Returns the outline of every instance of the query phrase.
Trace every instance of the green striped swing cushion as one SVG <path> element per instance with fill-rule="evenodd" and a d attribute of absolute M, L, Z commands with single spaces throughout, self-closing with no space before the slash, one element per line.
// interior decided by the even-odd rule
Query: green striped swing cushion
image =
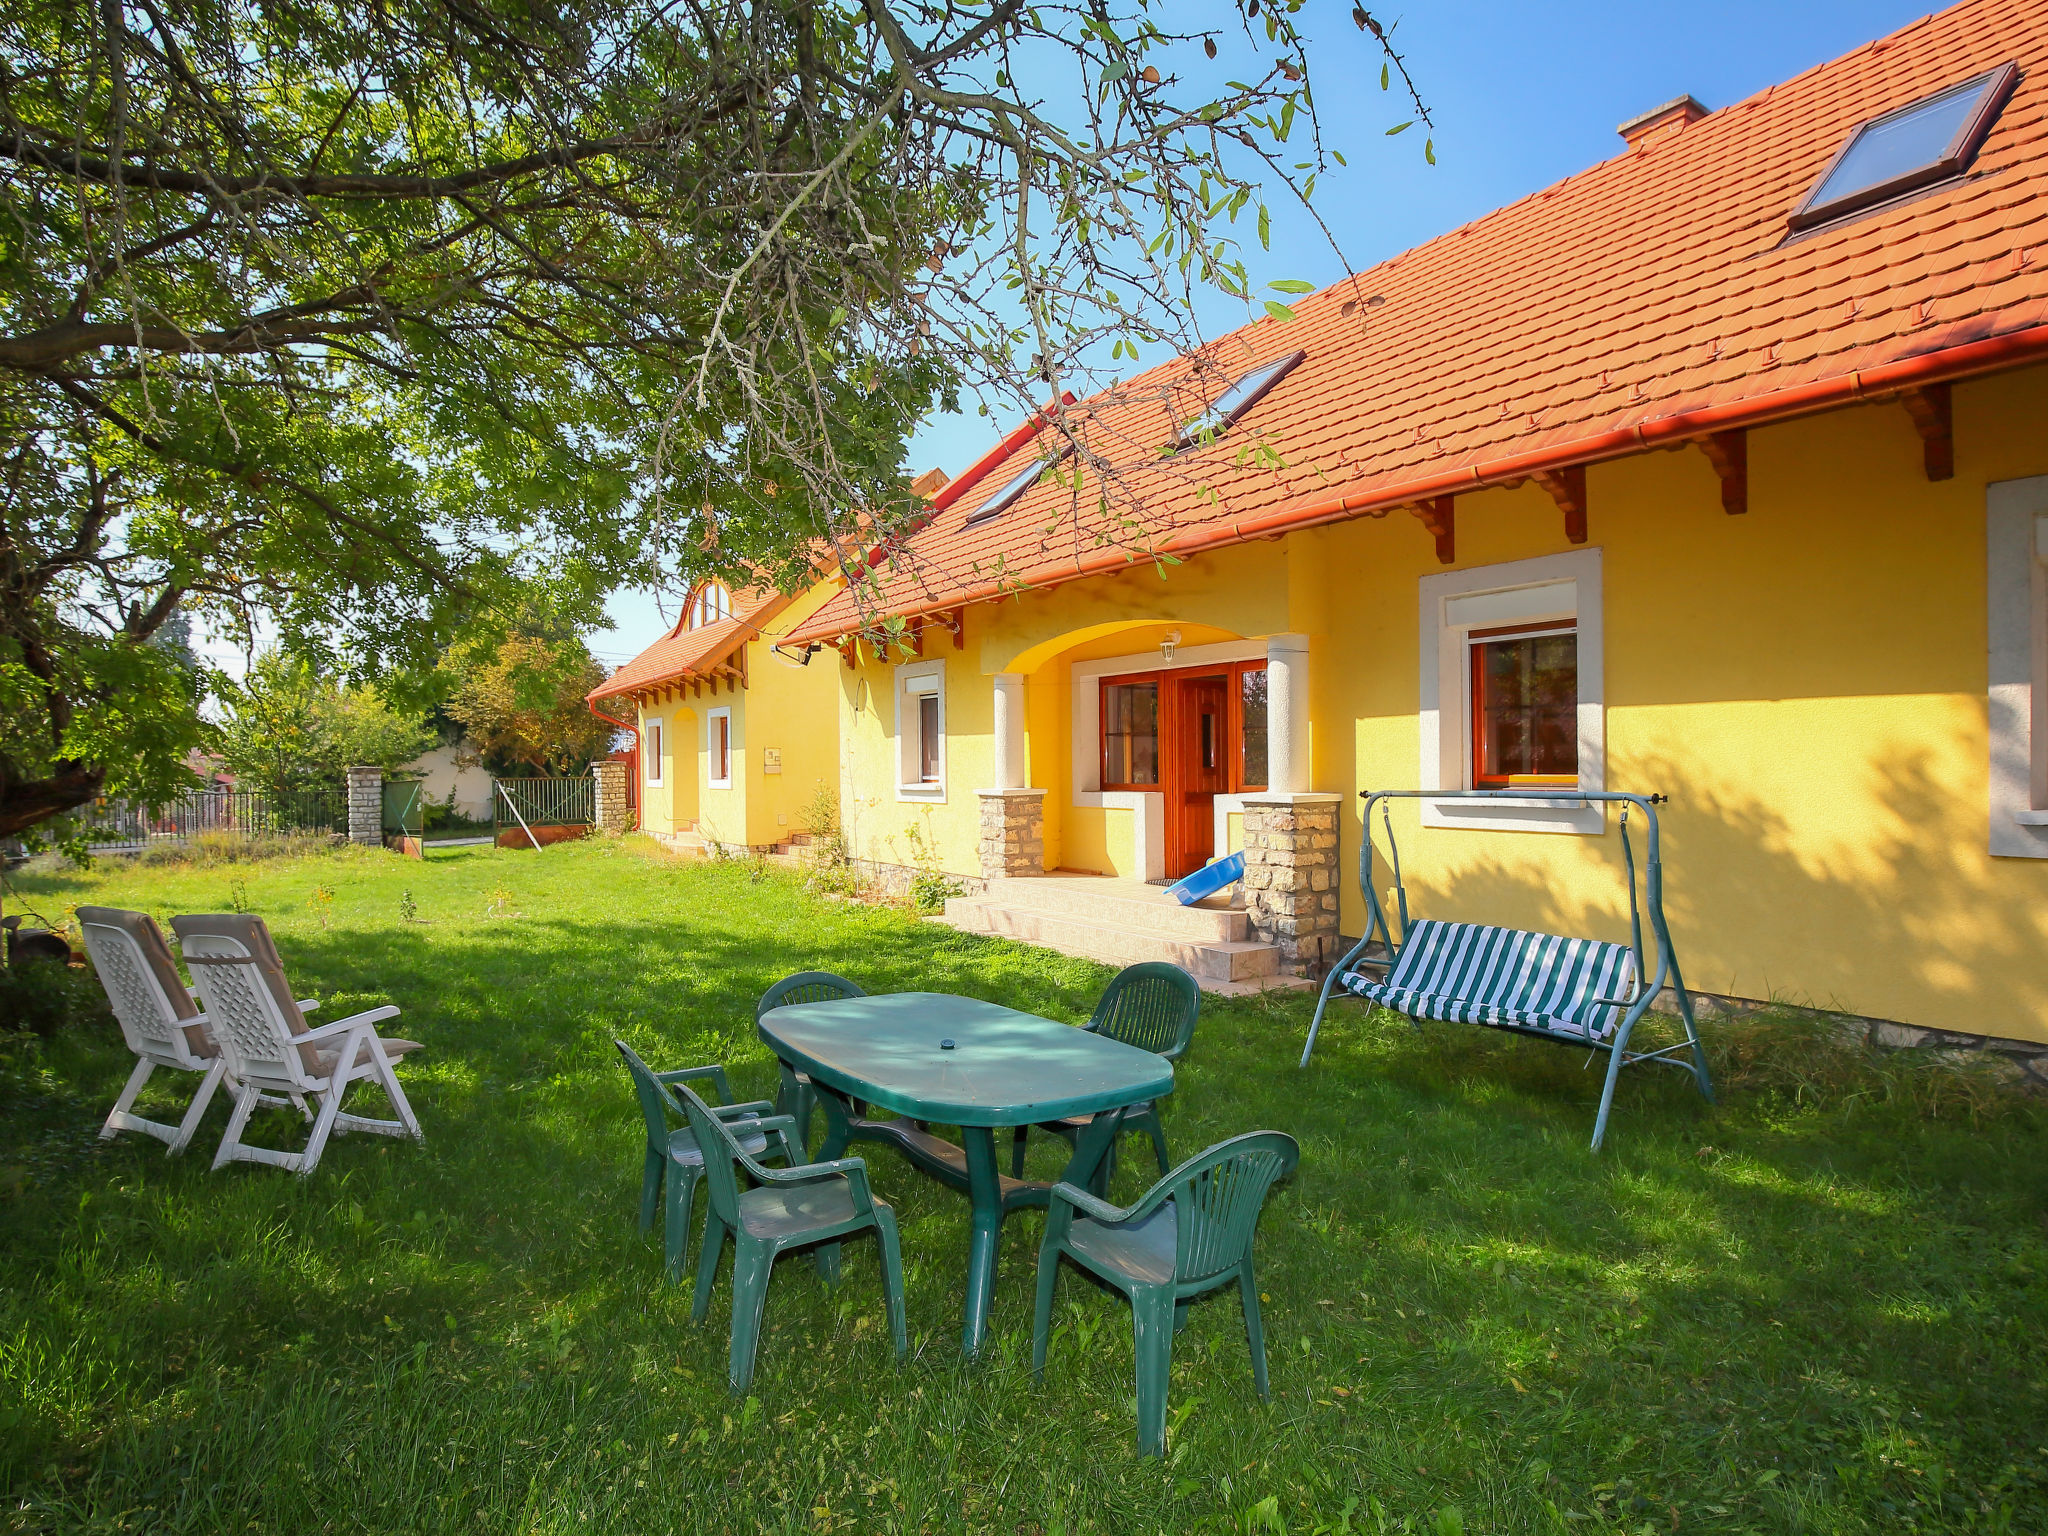
<path fill-rule="evenodd" d="M 1635 983 L 1635 959 L 1629 946 L 1497 927 L 1423 919 L 1412 927 L 1391 974 L 1382 983 L 1354 971 L 1340 976 L 1340 984 L 1353 993 L 1411 1017 L 1525 1029 L 1592 1041 L 1607 1039 L 1618 1022 L 1622 1008 L 1600 1000 L 1628 997 Z"/>

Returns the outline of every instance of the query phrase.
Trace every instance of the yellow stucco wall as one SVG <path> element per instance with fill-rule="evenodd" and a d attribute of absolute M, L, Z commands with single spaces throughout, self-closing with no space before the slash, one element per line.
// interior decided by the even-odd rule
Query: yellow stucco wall
<path fill-rule="evenodd" d="M 1606 779 L 1610 788 L 1664 792 L 1668 905 L 1688 983 L 1707 991 L 1804 1003 L 1972 1032 L 2048 1040 L 2048 862 L 1987 854 L 1985 492 L 1988 482 L 2048 473 L 2048 368 L 1956 386 L 1956 476 L 1930 484 L 1904 409 L 1885 401 L 1750 433 L 1750 512 L 1726 516 L 1714 477 L 1697 449 L 1646 454 L 1589 470 L 1590 544 L 1603 552 Z M 1030 782 L 1047 787 L 1048 857 L 1054 864 L 1131 873 L 1131 814 L 1072 805 L 1070 668 L 1079 659 L 1145 651 L 1169 625 L 1197 639 L 1299 632 L 1310 636 L 1313 787 L 1345 794 L 1344 884 L 1355 883 L 1359 788 L 1415 786 L 1419 771 L 1417 581 L 1443 569 L 1415 518 L 1398 512 L 1201 556 L 1162 574 L 1148 566 L 968 610 L 965 649 L 947 642 L 948 798 L 937 806 L 907 805 L 896 799 L 892 667 L 838 665 L 843 784 L 868 857 L 910 863 L 903 828 L 916 820 L 935 840 L 942 868 L 976 873 L 977 788 L 991 781 L 991 673 L 1026 672 Z M 1413 804 L 1395 811 L 1413 905 L 1420 912 L 1620 938 L 1627 917 L 1613 817 L 1604 836 L 1420 828 Z M 1458 498 L 1456 570 L 1570 551 L 1555 505 L 1534 485 Z M 1364 903 L 1348 888 L 1342 928 L 1361 932 Z"/>
<path fill-rule="evenodd" d="M 803 667 L 771 647 L 831 595 L 833 584 L 825 583 L 802 595 L 778 614 L 746 648 L 748 683 L 743 689 L 729 681 L 641 708 L 640 723 L 664 720 L 664 785 L 643 787 L 641 825 L 651 831 L 672 832 L 693 825 L 707 838 L 721 843 L 759 847 L 780 843 L 807 827 L 806 815 L 821 786 L 837 788 L 837 658 L 827 650 Z M 712 711 L 730 710 L 730 784 L 714 788 L 707 745 Z M 779 771 L 770 773 L 771 751 L 779 757 Z"/>

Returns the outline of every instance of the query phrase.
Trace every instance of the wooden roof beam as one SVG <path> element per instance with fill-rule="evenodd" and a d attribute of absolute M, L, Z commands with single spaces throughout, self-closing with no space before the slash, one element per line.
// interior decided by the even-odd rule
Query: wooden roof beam
<path fill-rule="evenodd" d="M 1931 482 L 1952 478 L 1954 473 L 1954 452 L 1951 384 L 1942 382 L 1903 391 L 1900 398 L 1923 442 L 1923 455 L 1926 478 Z"/>
<path fill-rule="evenodd" d="M 1730 515 L 1744 515 L 1748 509 L 1748 465 L 1746 428 L 1709 434 L 1696 440 L 1721 482 L 1721 496 L 1724 512 Z"/>
<path fill-rule="evenodd" d="M 1573 544 L 1584 544 L 1587 540 L 1587 510 L 1586 465 L 1580 463 L 1553 470 L 1538 470 L 1531 476 L 1554 500 L 1562 513 L 1567 541 Z"/>
<path fill-rule="evenodd" d="M 1434 539 L 1438 561 L 1445 565 L 1455 564 L 1455 496 L 1440 496 L 1419 503 L 1410 508 Z"/>

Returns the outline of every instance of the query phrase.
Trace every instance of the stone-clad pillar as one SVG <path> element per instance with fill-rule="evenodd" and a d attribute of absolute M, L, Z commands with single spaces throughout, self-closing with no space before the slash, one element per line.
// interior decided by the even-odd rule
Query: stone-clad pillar
<path fill-rule="evenodd" d="M 348 834 L 351 842 L 371 846 L 382 846 L 382 817 L 383 769 L 376 765 L 354 765 L 345 769 Z"/>
<path fill-rule="evenodd" d="M 1000 788 L 978 790 L 980 809 L 980 861 L 983 878 L 1042 875 L 1045 871 L 1043 803 L 1046 792 L 1043 788 Z"/>
<path fill-rule="evenodd" d="M 1337 817 L 1341 797 L 1334 794 L 1247 794 L 1243 814 L 1246 907 L 1255 939 L 1278 947 L 1284 967 L 1303 975 L 1321 959 L 1333 963 L 1338 957 L 1339 894 Z"/>
<path fill-rule="evenodd" d="M 595 814 L 597 831 L 619 835 L 629 830 L 628 768 L 625 763 L 609 759 L 601 759 L 591 764 L 595 780 Z"/>

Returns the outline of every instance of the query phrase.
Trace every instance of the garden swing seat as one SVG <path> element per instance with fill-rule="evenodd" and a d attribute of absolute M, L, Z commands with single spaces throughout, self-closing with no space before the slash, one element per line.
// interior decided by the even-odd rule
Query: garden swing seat
<path fill-rule="evenodd" d="M 1620 829 L 1631 904 L 1631 940 L 1626 944 L 1455 921 L 1410 918 L 1387 801 L 1396 798 L 1491 798 L 1508 792 L 1365 791 L 1365 836 L 1361 844 L 1360 885 L 1368 907 L 1367 935 L 1327 975 L 1300 1063 L 1306 1068 L 1325 1009 L 1337 988 L 1411 1018 L 1475 1024 L 1609 1053 L 1609 1065 L 1592 1140 L 1595 1150 L 1602 1144 L 1620 1068 L 1654 1061 L 1691 1071 L 1702 1095 L 1713 1101 L 1710 1077 L 1663 913 L 1659 831 L 1654 804 L 1665 798 L 1578 791 L 1571 800 L 1622 803 Z M 1678 1044 L 1651 1051 L 1630 1051 L 1628 1043 L 1636 1024 L 1669 982 L 1687 1037 Z M 1373 870 L 1372 810 L 1378 804 L 1386 837 L 1401 934 L 1396 938 L 1379 901 Z M 1645 874 L 1640 897 L 1628 822 L 1635 809 L 1647 819 Z M 1656 963 L 1644 985 L 1643 918 L 1647 907 Z"/>

